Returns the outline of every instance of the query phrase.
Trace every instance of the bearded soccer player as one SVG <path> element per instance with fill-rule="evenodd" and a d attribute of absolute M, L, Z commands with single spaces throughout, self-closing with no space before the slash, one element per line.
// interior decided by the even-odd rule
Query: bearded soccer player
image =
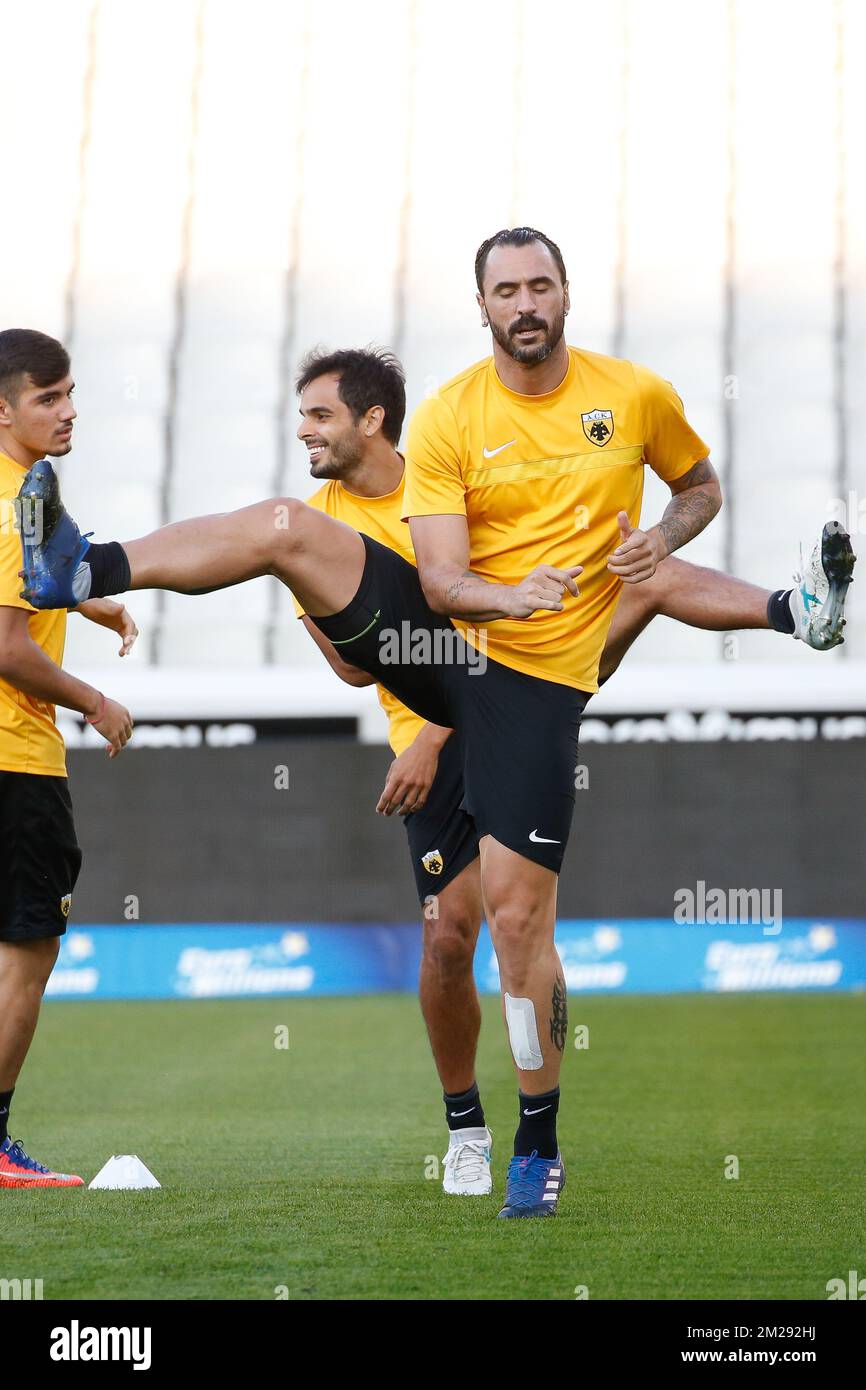
<path fill-rule="evenodd" d="M 498 234 L 481 248 L 476 266 L 482 312 L 494 331 L 494 355 L 451 382 L 419 408 L 410 431 L 404 516 L 408 516 L 419 569 L 381 542 L 292 499 L 277 499 L 230 514 L 178 523 L 141 540 L 89 547 L 61 507 L 48 466 L 34 467 L 22 495 L 49 499 L 54 525 L 42 544 L 24 549 L 28 596 L 41 607 L 140 586 L 199 592 L 273 572 L 289 585 L 308 617 L 347 663 L 364 670 L 424 720 L 459 734 L 463 801 L 479 839 L 482 888 L 501 976 L 506 1024 L 520 1087 L 520 1118 L 501 1217 L 553 1214 L 565 1176 L 556 1136 L 559 1067 L 567 1033 L 564 980 L 553 944 L 557 874 L 570 828 L 579 717 L 597 682 L 599 661 L 621 586 L 648 583 L 663 557 L 704 529 L 721 499 L 706 447 L 687 423 L 674 389 L 646 369 L 565 346 L 563 330 L 569 292 L 560 252 L 542 233 L 520 229 Z M 667 480 L 673 496 L 660 523 L 646 532 L 637 528 L 645 462 Z M 447 659 L 426 667 L 394 654 L 392 638 L 408 622 L 410 632 L 434 638 Z M 368 439 L 381 427 L 381 408 L 372 408 L 357 426 Z M 483 673 L 468 654 L 487 644 Z M 838 580 L 822 612 L 838 611 Z M 481 1118 L 472 1096 L 468 1119 Z"/>
<path fill-rule="evenodd" d="M 460 740 L 452 731 L 423 721 L 379 684 L 378 695 L 389 722 L 389 742 L 395 755 L 376 809 L 387 816 L 397 812 L 404 818 L 410 858 L 422 909 L 423 943 L 419 988 L 420 1000 L 443 1093 L 450 1143 L 444 1159 L 443 1189 L 449 1194 L 482 1195 L 491 1192 L 491 1136 L 486 1124 L 475 1072 L 481 1013 L 473 972 L 474 955 L 483 915 L 479 871 L 479 837 L 472 817 L 462 807 L 464 796 Z M 365 348 L 331 351 L 313 350 L 301 363 L 297 381 L 302 419 L 297 432 L 309 452 L 311 477 L 323 483 L 307 503 L 375 539 L 415 563 L 407 527 L 402 521 L 405 468 L 398 446 L 405 410 L 404 374 L 392 354 Z M 600 681 L 612 675 L 630 646 L 655 616 L 668 616 L 693 627 L 722 631 L 777 628 L 822 651 L 841 642 L 841 611 L 833 635 L 822 629 L 817 608 L 804 603 L 798 590 L 768 591 L 733 577 L 668 556 L 652 578 L 638 585 L 623 586 L 601 658 Z M 295 603 L 311 636 L 342 680 L 357 687 L 372 684 L 373 677 L 346 660 Z M 795 631 L 794 614 L 804 617 Z"/>
<path fill-rule="evenodd" d="M 13 503 L 29 468 L 43 456 L 62 457 L 70 452 L 75 414 L 69 356 L 56 340 L 29 330 L 0 331 L 0 1188 L 82 1186 L 80 1176 L 56 1172 L 28 1156 L 19 1140 L 13 1143 L 8 1135 L 9 1111 L 16 1083 L 36 1028 L 41 999 L 65 930 L 81 861 L 68 789 L 63 739 L 54 722 L 56 704 L 80 713 L 107 739 L 112 757 L 128 741 L 132 722 L 127 710 L 61 669 L 66 627 L 65 611 L 38 613 L 20 597 L 21 540 L 15 526 Z M 107 600 L 92 600 L 77 611 L 122 635 L 121 656 L 130 649 L 138 631 L 123 606 Z M 39 527 L 40 516 L 23 517 L 24 526 Z"/>

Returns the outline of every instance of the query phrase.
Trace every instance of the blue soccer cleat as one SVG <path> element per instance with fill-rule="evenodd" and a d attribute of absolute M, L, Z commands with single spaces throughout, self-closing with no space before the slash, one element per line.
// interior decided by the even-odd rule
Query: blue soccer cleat
<path fill-rule="evenodd" d="M 565 1170 L 560 1152 L 555 1159 L 540 1158 L 535 1150 L 529 1157 L 514 1156 L 510 1163 L 507 1176 L 505 1204 L 498 1214 L 498 1218 L 529 1217 L 542 1217 L 555 1215 L 559 1196 L 565 1184 Z"/>
<path fill-rule="evenodd" d="M 89 540 L 81 535 L 79 529 L 62 504 L 57 477 L 50 462 L 44 459 L 34 464 L 25 477 L 15 503 L 17 520 L 22 542 L 24 587 L 20 595 L 37 609 L 74 608 L 88 597 L 90 584 L 89 567 L 79 568 L 89 548 Z"/>

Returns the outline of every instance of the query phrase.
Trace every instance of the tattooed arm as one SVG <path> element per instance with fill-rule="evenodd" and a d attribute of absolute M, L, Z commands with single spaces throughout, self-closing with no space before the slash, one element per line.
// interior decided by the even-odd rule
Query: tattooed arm
<path fill-rule="evenodd" d="M 624 510 L 618 514 L 622 542 L 608 559 L 608 569 L 627 583 L 638 583 L 652 576 L 661 560 L 690 541 L 706 527 L 720 509 L 722 500 L 720 484 L 714 469 L 707 458 L 695 464 L 686 474 L 668 484 L 673 495 L 659 523 L 645 531 L 632 528 Z"/>
<path fill-rule="evenodd" d="M 508 601 L 511 591 L 507 586 L 491 584 L 470 570 L 470 544 L 466 517 L 457 515 L 438 515 L 411 518 L 409 523 L 420 579 L 427 601 L 434 612 L 456 616 L 466 621 L 487 622 L 509 615 Z"/>
<path fill-rule="evenodd" d="M 713 467 L 707 458 L 697 463 L 684 475 L 669 484 L 673 495 L 658 526 L 650 529 L 660 533 L 665 545 L 665 554 L 669 554 L 678 549 L 699 534 L 709 523 L 720 509 L 722 502 L 720 483 Z"/>
<path fill-rule="evenodd" d="M 540 565 L 515 586 L 491 583 L 469 569 L 470 548 L 467 522 L 465 516 L 443 515 L 411 517 L 409 524 L 421 583 L 428 603 L 434 612 L 457 617 L 467 622 L 487 623 L 503 617 L 524 618 L 539 610 L 562 611 L 569 594 L 576 597 L 579 591 L 575 581 L 583 567 L 578 565 L 565 571 L 548 565 Z"/>

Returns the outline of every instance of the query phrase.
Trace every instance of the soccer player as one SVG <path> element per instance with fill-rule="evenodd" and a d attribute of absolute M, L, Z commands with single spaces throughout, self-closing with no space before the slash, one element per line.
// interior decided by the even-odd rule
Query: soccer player
<path fill-rule="evenodd" d="M 124 708 L 61 669 L 66 625 L 66 612 L 36 612 L 20 595 L 21 546 L 12 505 L 28 469 L 43 456 L 62 457 L 70 452 L 75 415 L 68 355 L 56 340 L 29 330 L 0 331 L 0 1188 L 82 1186 L 81 1177 L 54 1171 L 28 1156 L 20 1141 L 12 1143 L 8 1135 L 9 1112 L 15 1086 L 35 1031 L 42 997 L 64 934 L 81 861 L 67 785 L 64 744 L 55 722 L 55 704 L 79 712 L 108 740 L 110 757 L 120 751 L 131 733 L 132 720 Z M 122 636 L 121 656 L 130 650 L 138 631 L 123 605 L 95 598 L 77 610 Z M 38 527 L 38 513 L 24 522 Z"/>
<path fill-rule="evenodd" d="M 53 522 L 42 543 L 25 549 L 26 592 L 40 608 L 145 586 L 191 592 L 217 588 L 266 573 L 278 574 L 343 660 L 366 671 L 427 722 L 460 736 L 464 802 L 479 835 L 482 891 L 500 969 L 505 1019 L 520 1090 L 520 1118 L 501 1217 L 552 1215 L 565 1179 L 556 1136 L 559 1069 L 567 1035 L 565 985 L 553 943 L 557 875 L 572 819 L 578 726 L 585 702 L 597 687 L 599 661 L 622 584 L 646 584 L 664 558 L 703 530 L 720 506 L 720 490 L 704 444 L 687 423 L 674 389 L 645 368 L 567 347 L 563 336 L 569 289 L 561 254 L 551 239 L 528 228 L 491 237 L 479 251 L 476 269 L 483 320 L 493 331 L 493 356 L 460 375 L 419 408 L 410 430 L 404 503 L 419 568 L 379 541 L 292 499 L 273 500 L 229 514 L 177 523 L 140 540 L 89 547 L 61 506 L 48 465 L 33 468 L 22 495 L 46 500 Z M 659 524 L 645 531 L 637 527 L 645 462 L 669 483 L 672 497 Z M 437 655 L 420 662 L 393 643 L 405 626 Z M 375 410 L 360 426 L 367 437 L 377 430 Z"/>
<path fill-rule="evenodd" d="M 476 1081 L 475 1065 L 481 1015 L 473 973 L 474 954 L 483 914 L 480 892 L 478 835 L 473 820 L 462 807 L 464 793 L 459 742 L 449 730 L 424 722 L 379 684 L 378 695 L 389 720 L 389 741 L 395 755 L 376 809 L 388 816 L 397 811 L 404 817 L 412 866 L 423 911 L 423 945 L 419 987 L 421 1005 L 444 1095 L 449 1141 L 443 1184 L 447 1193 L 481 1195 L 491 1191 L 491 1142 Z M 404 375 L 400 364 L 388 351 L 346 349 L 333 352 L 314 350 L 302 361 L 297 379 L 301 416 L 298 435 L 308 448 L 311 477 L 324 482 L 307 503 L 379 541 L 415 563 L 407 526 L 402 521 L 405 463 L 398 449 L 405 409 Z M 719 572 L 669 557 L 660 563 L 653 578 L 637 586 L 623 586 L 601 658 L 600 679 L 607 679 L 653 616 L 665 615 L 697 628 L 727 631 L 751 627 L 786 631 L 822 651 L 840 641 L 841 622 L 831 639 L 816 605 L 804 604 L 800 588 L 771 592 Z M 308 617 L 301 619 L 336 673 L 348 684 L 365 687 L 375 678 L 347 662 Z M 794 612 L 803 614 L 802 633 L 795 632 Z"/>

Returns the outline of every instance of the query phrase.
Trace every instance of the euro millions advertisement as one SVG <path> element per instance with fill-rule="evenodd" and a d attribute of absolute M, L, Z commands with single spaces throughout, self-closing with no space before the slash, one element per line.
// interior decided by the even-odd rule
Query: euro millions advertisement
<path fill-rule="evenodd" d="M 403 926 L 208 924 L 75 927 L 68 932 L 45 994 L 55 999 L 202 999 L 375 994 L 416 990 L 421 954 L 421 928 L 411 923 Z M 866 919 L 794 919 L 762 925 L 678 925 L 662 919 L 610 921 L 564 920 L 557 925 L 556 942 L 569 992 L 616 994 L 755 991 L 853 991 L 866 989 Z M 485 925 L 476 952 L 476 979 L 481 992 L 500 992 L 496 956 Z"/>

